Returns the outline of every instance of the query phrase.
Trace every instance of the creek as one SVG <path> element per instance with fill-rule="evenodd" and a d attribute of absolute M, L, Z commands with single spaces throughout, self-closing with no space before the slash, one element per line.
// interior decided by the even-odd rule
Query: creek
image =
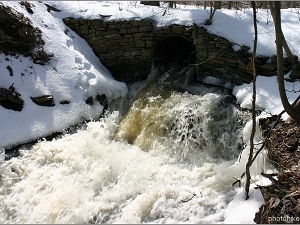
<path fill-rule="evenodd" d="M 1 162 L 0 198 L 1 202 L 0 223 L 223 223 L 227 206 L 241 188 L 231 185 L 244 171 L 248 149 L 247 144 L 251 127 L 247 125 L 250 120 L 250 113 L 239 108 L 228 89 L 190 82 L 194 73 L 193 68 L 188 67 L 179 70 L 175 69 L 163 70 L 159 68 L 153 70 L 146 81 L 130 84 L 127 98 L 114 103 L 100 120 L 88 122 L 84 128 L 50 141 L 40 141 L 27 150 L 20 151 L 20 156 Z M 253 175 L 258 174 L 266 167 L 261 156 L 252 168 Z"/>

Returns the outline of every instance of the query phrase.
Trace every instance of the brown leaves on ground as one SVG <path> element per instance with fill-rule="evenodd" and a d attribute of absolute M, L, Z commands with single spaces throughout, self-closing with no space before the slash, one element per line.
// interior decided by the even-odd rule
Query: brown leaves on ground
<path fill-rule="evenodd" d="M 272 185 L 259 187 L 263 195 L 266 204 L 261 207 L 258 213 L 256 213 L 254 221 L 257 223 L 264 223 L 281 224 L 285 223 L 300 224 L 300 165 L 298 165 L 300 157 L 300 125 L 294 121 L 291 120 L 286 122 L 281 121 L 272 132 L 270 136 L 267 140 L 266 147 L 268 151 L 268 158 L 276 163 L 281 171 L 278 175 L 277 179 L 272 179 Z"/>

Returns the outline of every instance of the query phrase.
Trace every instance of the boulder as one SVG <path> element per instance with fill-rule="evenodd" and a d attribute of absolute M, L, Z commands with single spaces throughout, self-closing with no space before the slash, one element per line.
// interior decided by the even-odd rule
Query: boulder
<path fill-rule="evenodd" d="M 13 86 L 13 85 L 8 89 L 4 88 L 0 88 L 0 105 L 7 109 L 9 109 L 17 111 L 21 111 L 23 108 L 24 102 L 20 97 L 21 95 L 17 92 L 15 90 Z"/>
<path fill-rule="evenodd" d="M 55 106 L 54 100 L 52 95 L 42 95 L 44 96 L 32 97 L 31 96 L 32 101 L 38 105 L 43 106 L 51 107 Z"/>

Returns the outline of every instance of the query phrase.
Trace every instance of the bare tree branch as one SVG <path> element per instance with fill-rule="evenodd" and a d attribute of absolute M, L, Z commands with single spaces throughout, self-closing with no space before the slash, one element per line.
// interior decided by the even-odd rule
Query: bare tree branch
<path fill-rule="evenodd" d="M 250 3 L 252 4 L 253 12 L 253 19 L 255 35 L 254 38 L 254 45 L 252 57 L 253 75 L 253 80 L 252 105 L 252 129 L 250 137 L 250 146 L 248 160 L 246 166 L 246 174 L 245 195 L 245 200 L 249 199 L 249 190 L 251 177 L 250 170 L 251 163 L 253 155 L 254 147 L 254 138 L 256 130 L 256 114 L 255 110 L 256 96 L 256 78 L 257 76 L 256 71 L 255 60 L 257 44 L 257 29 L 256 8 L 256 4 L 254 0 Z"/>

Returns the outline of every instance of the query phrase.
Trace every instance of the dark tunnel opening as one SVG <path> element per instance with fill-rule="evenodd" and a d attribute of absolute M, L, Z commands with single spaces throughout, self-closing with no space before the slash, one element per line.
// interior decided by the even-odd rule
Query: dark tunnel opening
<path fill-rule="evenodd" d="M 196 63 L 196 49 L 193 43 L 184 38 L 180 36 L 168 36 L 160 41 L 154 50 L 154 66 L 165 65 L 187 66 Z"/>

